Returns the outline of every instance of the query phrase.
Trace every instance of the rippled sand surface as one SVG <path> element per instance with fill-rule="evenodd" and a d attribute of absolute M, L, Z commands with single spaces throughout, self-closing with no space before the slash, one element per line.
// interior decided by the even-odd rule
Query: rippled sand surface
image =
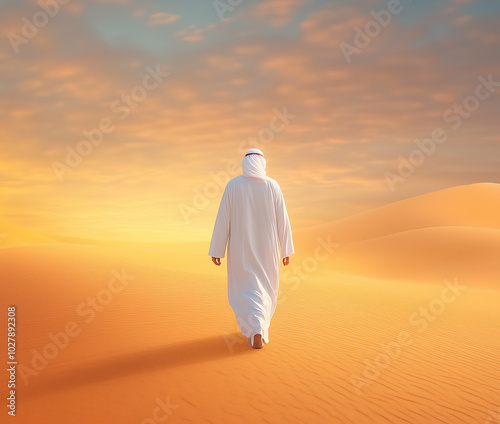
<path fill-rule="evenodd" d="M 500 348 L 498 333 L 500 292 L 476 288 L 472 282 L 449 303 L 440 301 L 445 285 L 366 280 L 319 269 L 297 284 L 284 286 L 270 332 L 270 344 L 259 351 L 246 346 L 246 340 L 239 332 L 227 301 L 225 282 L 221 275 L 183 272 L 135 264 L 105 249 L 86 246 L 54 245 L 6 249 L 0 253 L 2 280 L 10 283 L 2 288 L 2 298 L 17 306 L 19 362 L 31 370 L 19 370 L 17 422 L 28 423 L 90 423 L 152 423 L 148 419 L 168 417 L 168 422 L 245 423 L 263 422 L 276 423 L 430 423 L 483 423 L 498 408 Z M 113 269 L 133 278 L 121 292 L 107 295 Z M 72 326 L 72 336 L 62 335 L 70 322 Z M 427 316 L 419 314 L 420 307 L 428 308 Z M 89 306 L 87 298 L 94 298 L 96 307 Z M 454 296 L 451 292 L 444 297 L 447 301 Z M 54 337 L 61 347 L 55 349 Z M 112 288 L 120 289 L 116 280 Z"/>

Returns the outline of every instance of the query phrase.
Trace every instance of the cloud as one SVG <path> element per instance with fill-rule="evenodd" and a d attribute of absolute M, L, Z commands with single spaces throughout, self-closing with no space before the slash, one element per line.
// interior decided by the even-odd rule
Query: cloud
<path fill-rule="evenodd" d="M 175 33 L 175 36 L 185 41 L 190 42 L 198 42 L 204 40 L 205 36 L 205 32 L 214 28 L 215 28 L 216 24 L 211 24 L 203 28 L 198 28 L 193 24 L 180 30 Z"/>
<path fill-rule="evenodd" d="M 180 17 L 179 15 L 169 14 L 162 12 L 151 15 L 149 21 L 150 25 L 155 25 L 168 24 L 176 21 L 181 18 Z"/>
<path fill-rule="evenodd" d="M 298 8 L 308 2 L 308 0 L 267 0 L 262 2 L 259 2 L 254 11 L 254 15 L 259 19 L 269 21 L 272 26 L 277 27 L 283 26 L 289 22 Z"/>

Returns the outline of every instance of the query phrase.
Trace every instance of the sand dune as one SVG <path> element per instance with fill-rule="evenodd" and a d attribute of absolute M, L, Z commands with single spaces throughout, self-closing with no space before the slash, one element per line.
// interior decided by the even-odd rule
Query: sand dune
<path fill-rule="evenodd" d="M 410 281 L 439 282 L 446 278 L 458 277 L 472 286 L 496 289 L 500 288 L 500 260 L 500 229 L 469 227 L 432 227 L 407 231 L 340 246 L 325 265 L 329 270 L 371 278 Z"/>
<path fill-rule="evenodd" d="M 404 201 L 299 234 L 289 268 L 282 267 L 279 304 L 270 329 L 270 344 L 258 351 L 247 347 L 228 304 L 225 265 L 216 268 L 207 256 L 208 243 L 115 243 L 55 236 L 45 239 L 8 227 L 13 240 L 0 251 L 0 297 L 3 309 L 15 304 L 18 311 L 18 423 L 126 424 L 177 423 L 377 423 L 493 423 L 498 412 L 500 364 L 498 257 L 500 249 L 500 227 L 498 223 L 498 186 L 486 184 L 460 187 Z M 335 250 L 322 243 L 319 257 L 317 237 L 338 237 L 342 242 Z M 0 320 L 0 330 L 5 334 L 6 320 Z M 6 349 L 6 339 L 2 338 L 0 349 Z M 461 204 L 460 211 L 449 207 Z"/>
<path fill-rule="evenodd" d="M 420 196 L 385 206 L 351 217 L 298 232 L 295 240 L 298 262 L 305 265 L 315 259 L 318 249 L 325 255 L 325 245 L 331 246 L 327 261 L 315 260 L 322 269 L 338 273 L 362 276 L 371 279 L 385 279 L 438 283 L 444 279 L 458 277 L 468 281 L 476 288 L 499 289 L 500 262 L 496 259 L 500 256 L 500 185 L 487 183 L 456 187 Z"/>
<path fill-rule="evenodd" d="M 294 234 L 295 238 L 305 247 L 311 247 L 316 237 L 328 234 L 335 242 L 343 244 L 420 228 L 447 226 L 483 227 L 500 229 L 500 184 L 485 183 L 455 187 L 415 197 L 387 205 L 340 220 L 299 231 Z"/>

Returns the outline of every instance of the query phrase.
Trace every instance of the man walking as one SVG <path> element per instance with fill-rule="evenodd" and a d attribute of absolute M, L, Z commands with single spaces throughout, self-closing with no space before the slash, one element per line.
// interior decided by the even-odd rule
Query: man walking
<path fill-rule="evenodd" d="M 266 175 L 266 161 L 262 150 L 254 148 L 247 151 L 242 164 L 243 174 L 229 181 L 226 186 L 219 208 L 210 245 L 209 254 L 216 265 L 221 266 L 220 258 L 224 258 L 227 244 L 228 297 L 230 305 L 235 313 L 239 328 L 248 340 L 248 345 L 258 349 L 262 348 L 264 342 L 269 344 L 269 330 L 270 322 L 276 308 L 279 284 L 280 256 L 285 266 L 289 264 L 289 255 L 294 253 L 292 235 L 288 216 L 280 186 L 276 181 Z"/>

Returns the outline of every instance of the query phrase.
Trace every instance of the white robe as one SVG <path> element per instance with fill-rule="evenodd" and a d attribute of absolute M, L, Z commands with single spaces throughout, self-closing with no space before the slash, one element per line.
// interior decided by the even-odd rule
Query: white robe
<path fill-rule="evenodd" d="M 225 189 L 217 215 L 209 251 L 210 256 L 224 259 L 227 242 L 228 297 L 230 305 L 235 313 L 239 328 L 253 346 L 253 336 L 258 333 L 262 334 L 263 341 L 269 344 L 269 325 L 276 308 L 279 285 L 280 260 L 294 253 L 293 242 L 289 220 L 281 188 L 275 180 L 266 176 L 260 178 L 241 175 L 229 181 Z"/>

